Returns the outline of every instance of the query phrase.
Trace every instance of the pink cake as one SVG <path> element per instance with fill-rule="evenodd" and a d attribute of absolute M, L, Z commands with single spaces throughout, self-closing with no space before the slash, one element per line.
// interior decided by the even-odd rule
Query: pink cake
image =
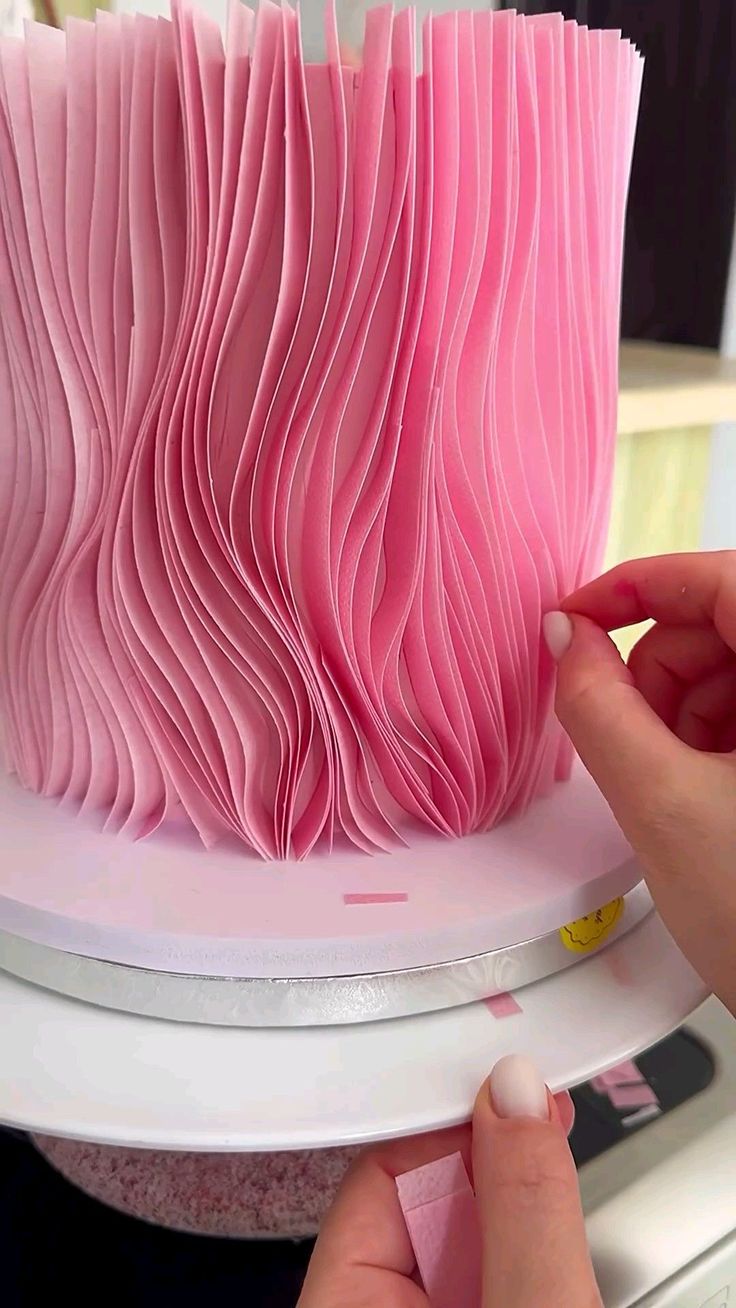
<path fill-rule="evenodd" d="M 216 25 L 177 2 L 172 23 L 100 13 L 94 25 L 70 19 L 65 33 L 31 25 L 24 40 L 0 42 L 0 393 L 4 474 L 0 480 L 0 681 L 7 762 L 26 788 L 107 812 L 110 828 L 146 836 L 164 822 L 187 821 L 207 846 L 228 835 L 263 858 L 301 857 L 345 839 L 366 852 L 391 848 L 416 826 L 455 836 L 491 827 L 567 776 L 569 759 L 551 715 L 552 671 L 540 643 L 540 617 L 597 565 L 606 527 L 615 429 L 619 288 L 624 208 L 642 61 L 618 34 L 507 13 L 448 14 L 425 23 L 420 74 L 411 13 L 370 12 L 360 68 L 341 66 L 334 11 L 327 9 L 327 63 L 303 64 L 296 13 L 263 0 L 257 16 L 234 3 L 224 44 Z"/>

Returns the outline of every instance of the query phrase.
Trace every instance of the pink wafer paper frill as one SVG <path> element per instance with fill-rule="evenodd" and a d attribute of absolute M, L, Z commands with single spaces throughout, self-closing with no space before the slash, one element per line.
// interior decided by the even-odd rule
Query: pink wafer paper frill
<path fill-rule="evenodd" d="M 615 427 L 620 266 L 625 200 L 641 73 L 640 56 L 614 32 L 594 33 L 552 15 L 531 20 L 508 13 L 455 13 L 427 20 L 419 75 L 412 13 L 370 12 L 360 68 L 341 66 L 334 11 L 327 9 L 327 63 L 304 65 L 297 14 L 264 0 L 256 16 L 236 3 L 225 35 L 199 11 L 176 3 L 172 22 L 99 14 L 94 24 L 70 19 L 65 33 L 34 25 L 0 44 L 0 640 L 4 735 L 8 762 L 25 786 L 108 812 L 110 825 L 140 835 L 185 814 L 208 845 L 229 832 L 264 858 L 297 857 L 343 836 L 367 852 L 390 847 L 417 823 L 451 836 L 490 827 L 565 777 L 569 762 L 551 713 L 552 671 L 540 645 L 540 617 L 597 565 L 606 527 Z"/>

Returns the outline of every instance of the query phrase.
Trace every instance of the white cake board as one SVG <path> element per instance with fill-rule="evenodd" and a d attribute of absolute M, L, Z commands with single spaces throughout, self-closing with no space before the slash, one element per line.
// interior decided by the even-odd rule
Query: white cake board
<path fill-rule="evenodd" d="M 371 857 L 350 848 L 313 856 L 305 862 L 265 863 L 247 855 L 240 844 L 204 851 L 191 836 L 171 832 L 139 841 L 102 831 L 99 817 L 76 813 L 23 790 L 13 778 L 0 778 L 0 830 L 4 839 L 0 876 L 0 931 L 70 954 L 187 976 L 279 979 L 353 976 L 433 966 L 539 938 L 629 892 L 641 876 L 605 802 L 581 767 L 569 783 L 559 785 L 524 816 L 507 821 L 490 832 L 456 840 L 421 834 L 412 837 L 411 847 Z M 407 897 L 390 903 L 346 904 L 345 897 L 387 894 Z"/>
<path fill-rule="evenodd" d="M 130 1146 L 199 1151 L 274 1150 L 339 1145 L 429 1130 L 466 1120 L 478 1085 L 498 1057 L 515 1050 L 536 1056 L 553 1091 L 574 1084 L 657 1040 L 679 1024 L 704 996 L 703 986 L 680 955 L 655 914 L 650 914 L 596 954 L 515 992 L 523 1010 L 511 1018 L 496 1020 L 482 1002 L 400 1019 L 318 1027 L 242 1028 L 163 1021 L 82 1003 L 0 972 L 0 1121 L 49 1134 Z M 417 838 L 411 849 L 372 859 L 347 850 L 302 864 L 263 865 L 234 848 L 205 853 L 179 835 L 138 842 L 104 833 L 91 817 L 69 813 L 5 780 L 0 787 L 0 822 L 5 850 L 0 879 L 0 930 L 52 950 L 185 975 L 181 983 L 202 986 L 204 977 L 262 977 L 289 986 L 302 979 L 428 966 L 535 939 L 621 895 L 641 897 L 630 852 L 593 785 L 581 772 L 523 817 L 463 842 Z M 351 907 L 343 895 L 405 891 L 406 902 Z"/>
<path fill-rule="evenodd" d="M 523 1012 L 502 1020 L 494 1019 L 482 1002 L 430 1015 L 349 1027 L 278 1030 L 192 1026 L 110 1012 L 55 995 L 0 973 L 0 1122 L 49 1134 L 120 1145 L 195 1151 L 275 1150 L 342 1145 L 426 1131 L 467 1120 L 479 1084 L 499 1057 L 513 1051 L 534 1055 L 553 1091 L 574 1085 L 652 1044 L 678 1026 L 705 996 L 705 989 L 653 913 L 629 933 L 575 967 L 516 992 Z"/>

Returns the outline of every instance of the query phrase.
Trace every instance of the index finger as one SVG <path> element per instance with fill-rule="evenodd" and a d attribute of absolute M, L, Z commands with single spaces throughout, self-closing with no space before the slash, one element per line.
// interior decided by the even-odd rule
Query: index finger
<path fill-rule="evenodd" d="M 620 565 L 567 597 L 562 604 L 563 609 L 589 618 L 605 630 L 611 631 L 651 619 L 666 625 L 712 625 L 729 648 L 736 649 L 736 551 L 686 553 L 634 560 Z"/>
<path fill-rule="evenodd" d="M 550 1102 L 549 1121 L 526 1117 L 500 1117 L 487 1084 L 478 1096 L 474 1118 L 473 1143 L 476 1187 L 481 1217 L 484 1251 L 484 1308 L 515 1308 L 528 1305 L 546 1305 L 550 1308 L 592 1308 L 600 1303 L 590 1262 L 575 1166 L 556 1111 Z"/>

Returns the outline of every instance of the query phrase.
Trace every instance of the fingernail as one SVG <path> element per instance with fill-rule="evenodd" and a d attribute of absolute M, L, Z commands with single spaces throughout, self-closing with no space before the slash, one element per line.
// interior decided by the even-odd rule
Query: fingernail
<path fill-rule="evenodd" d="M 553 611 L 544 615 L 542 622 L 543 635 L 549 651 L 555 662 L 559 662 L 567 651 L 571 643 L 573 635 L 573 628 L 571 620 L 565 613 L 558 611 Z"/>
<path fill-rule="evenodd" d="M 495 1065 L 490 1078 L 490 1092 L 492 1105 L 497 1115 L 502 1118 L 518 1118 L 523 1117 L 549 1120 L 549 1108 L 547 1087 L 537 1067 L 529 1058 L 519 1055 L 511 1055 L 503 1058 Z"/>

